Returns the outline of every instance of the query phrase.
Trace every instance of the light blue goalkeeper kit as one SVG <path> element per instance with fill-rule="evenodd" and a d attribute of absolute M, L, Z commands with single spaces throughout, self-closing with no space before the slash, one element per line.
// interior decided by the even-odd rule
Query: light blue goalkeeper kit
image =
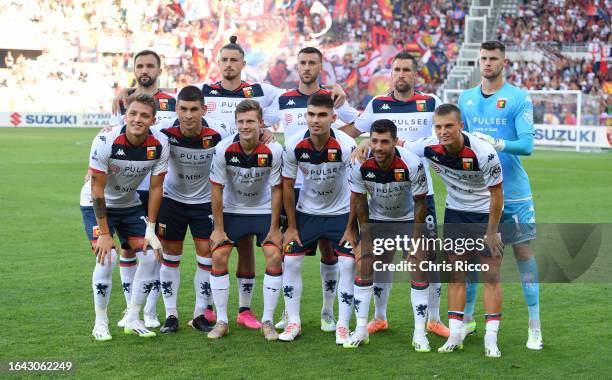
<path fill-rule="evenodd" d="M 498 91 L 491 95 L 484 95 L 480 85 L 460 93 L 459 103 L 465 128 L 470 132 L 479 132 L 504 141 L 505 147 L 498 152 L 504 178 L 503 186 L 504 196 L 504 212 L 502 217 L 504 241 L 510 244 L 516 244 L 526 242 L 535 238 L 535 215 L 529 179 L 519 157 L 521 155 L 530 155 L 533 149 L 534 139 L 533 106 L 528 92 L 506 83 Z M 532 257 L 525 261 L 517 261 L 524 293 L 531 321 L 539 321 L 539 291 L 536 260 Z M 469 286 L 466 302 L 465 314 L 472 314 L 476 295 L 476 286 Z"/>

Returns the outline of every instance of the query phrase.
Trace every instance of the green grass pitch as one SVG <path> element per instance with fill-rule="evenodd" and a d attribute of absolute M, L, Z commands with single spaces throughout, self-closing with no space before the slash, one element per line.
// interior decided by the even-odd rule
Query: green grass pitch
<path fill-rule="evenodd" d="M 334 336 L 319 331 L 321 296 L 318 259 L 307 258 L 304 265 L 303 336 L 293 343 L 265 342 L 258 332 L 235 326 L 233 321 L 237 307 L 236 281 L 232 278 L 230 304 L 230 335 L 219 341 L 211 341 L 185 324 L 191 315 L 194 300 L 192 282 L 195 265 L 192 244 L 187 242 L 181 267 L 182 284 L 179 300 L 181 329 L 178 333 L 146 340 L 124 334 L 115 325 L 125 305 L 119 282 L 119 271 L 115 270 L 115 285 L 109 309 L 113 341 L 105 343 L 94 342 L 90 336 L 93 320 L 91 276 L 94 261 L 84 234 L 79 209 L 79 193 L 87 166 L 90 143 L 96 131 L 91 129 L 0 129 L 0 249 L 3 260 L 0 271 L 0 343 L 0 377 L 6 377 L 7 362 L 19 360 L 72 360 L 78 378 L 106 378 L 143 376 L 159 378 L 390 378 L 523 377 L 546 378 L 602 378 L 609 377 L 612 335 L 609 323 L 612 294 L 611 283 L 541 284 L 541 308 L 545 349 L 539 353 L 525 349 L 527 312 L 519 284 L 504 284 L 504 314 L 499 341 L 503 356 L 500 360 L 486 359 L 482 353 L 483 317 L 478 317 L 479 333 L 468 338 L 463 352 L 446 355 L 436 353 L 418 354 L 411 349 L 412 315 L 407 284 L 395 284 L 388 313 L 392 329 L 371 337 L 371 345 L 355 350 L 346 350 L 334 344 Z M 538 222 L 612 222 L 612 154 L 538 151 L 524 160 L 533 186 Z M 257 281 L 253 305 L 258 316 L 261 312 L 262 261 L 258 258 Z M 438 215 L 442 215 L 444 191 L 436 179 Z M 442 346 L 443 339 L 430 335 L 431 348 Z M 476 315 L 482 315 L 482 290 L 481 286 Z M 446 300 L 444 291 L 441 311 L 445 322 Z M 158 305 L 159 315 L 164 317 L 161 299 Z M 236 268 L 234 252 L 230 268 Z M 514 260 L 510 253 L 506 260 Z"/>

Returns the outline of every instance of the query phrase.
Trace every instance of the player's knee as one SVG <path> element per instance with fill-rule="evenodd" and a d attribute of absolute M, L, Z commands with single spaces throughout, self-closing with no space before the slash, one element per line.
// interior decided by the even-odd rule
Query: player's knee
<path fill-rule="evenodd" d="M 282 255 L 279 249 L 273 249 L 266 253 L 266 267 L 271 268 L 279 268 L 281 267 L 282 259 Z"/>
<path fill-rule="evenodd" d="M 354 269 L 355 262 L 353 257 L 351 256 L 339 256 L 338 261 L 339 265 L 339 269 L 341 273 L 353 273 Z"/>

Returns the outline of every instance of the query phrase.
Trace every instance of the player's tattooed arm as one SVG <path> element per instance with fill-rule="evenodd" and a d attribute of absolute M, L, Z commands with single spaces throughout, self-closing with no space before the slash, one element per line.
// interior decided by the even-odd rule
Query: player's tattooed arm
<path fill-rule="evenodd" d="M 98 227 L 98 236 L 94 236 L 97 238 L 94 252 L 96 255 L 98 263 L 104 265 L 105 260 L 108 256 L 108 263 L 111 264 L 112 257 L 110 253 L 114 243 L 113 239 L 110 234 L 108 222 L 106 206 L 104 194 L 104 190 L 106 182 L 106 175 L 103 173 L 95 171 L 91 171 L 91 189 L 92 204 Z"/>

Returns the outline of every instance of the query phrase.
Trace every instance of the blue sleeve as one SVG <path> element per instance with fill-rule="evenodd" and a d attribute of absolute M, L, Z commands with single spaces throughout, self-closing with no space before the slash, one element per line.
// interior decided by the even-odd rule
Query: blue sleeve
<path fill-rule="evenodd" d="M 464 103 L 464 98 L 467 96 L 465 91 L 459 95 L 458 102 L 458 106 L 461 112 L 461 117 L 464 127 L 464 131 L 469 132 L 470 132 L 466 117 L 465 118 Z"/>
<path fill-rule="evenodd" d="M 517 155 L 529 155 L 532 153 L 534 145 L 533 105 L 528 94 L 523 92 L 519 95 L 525 98 L 518 106 L 514 115 L 514 125 L 518 139 L 513 141 L 505 140 L 505 147 L 503 151 L 505 153 Z"/>

